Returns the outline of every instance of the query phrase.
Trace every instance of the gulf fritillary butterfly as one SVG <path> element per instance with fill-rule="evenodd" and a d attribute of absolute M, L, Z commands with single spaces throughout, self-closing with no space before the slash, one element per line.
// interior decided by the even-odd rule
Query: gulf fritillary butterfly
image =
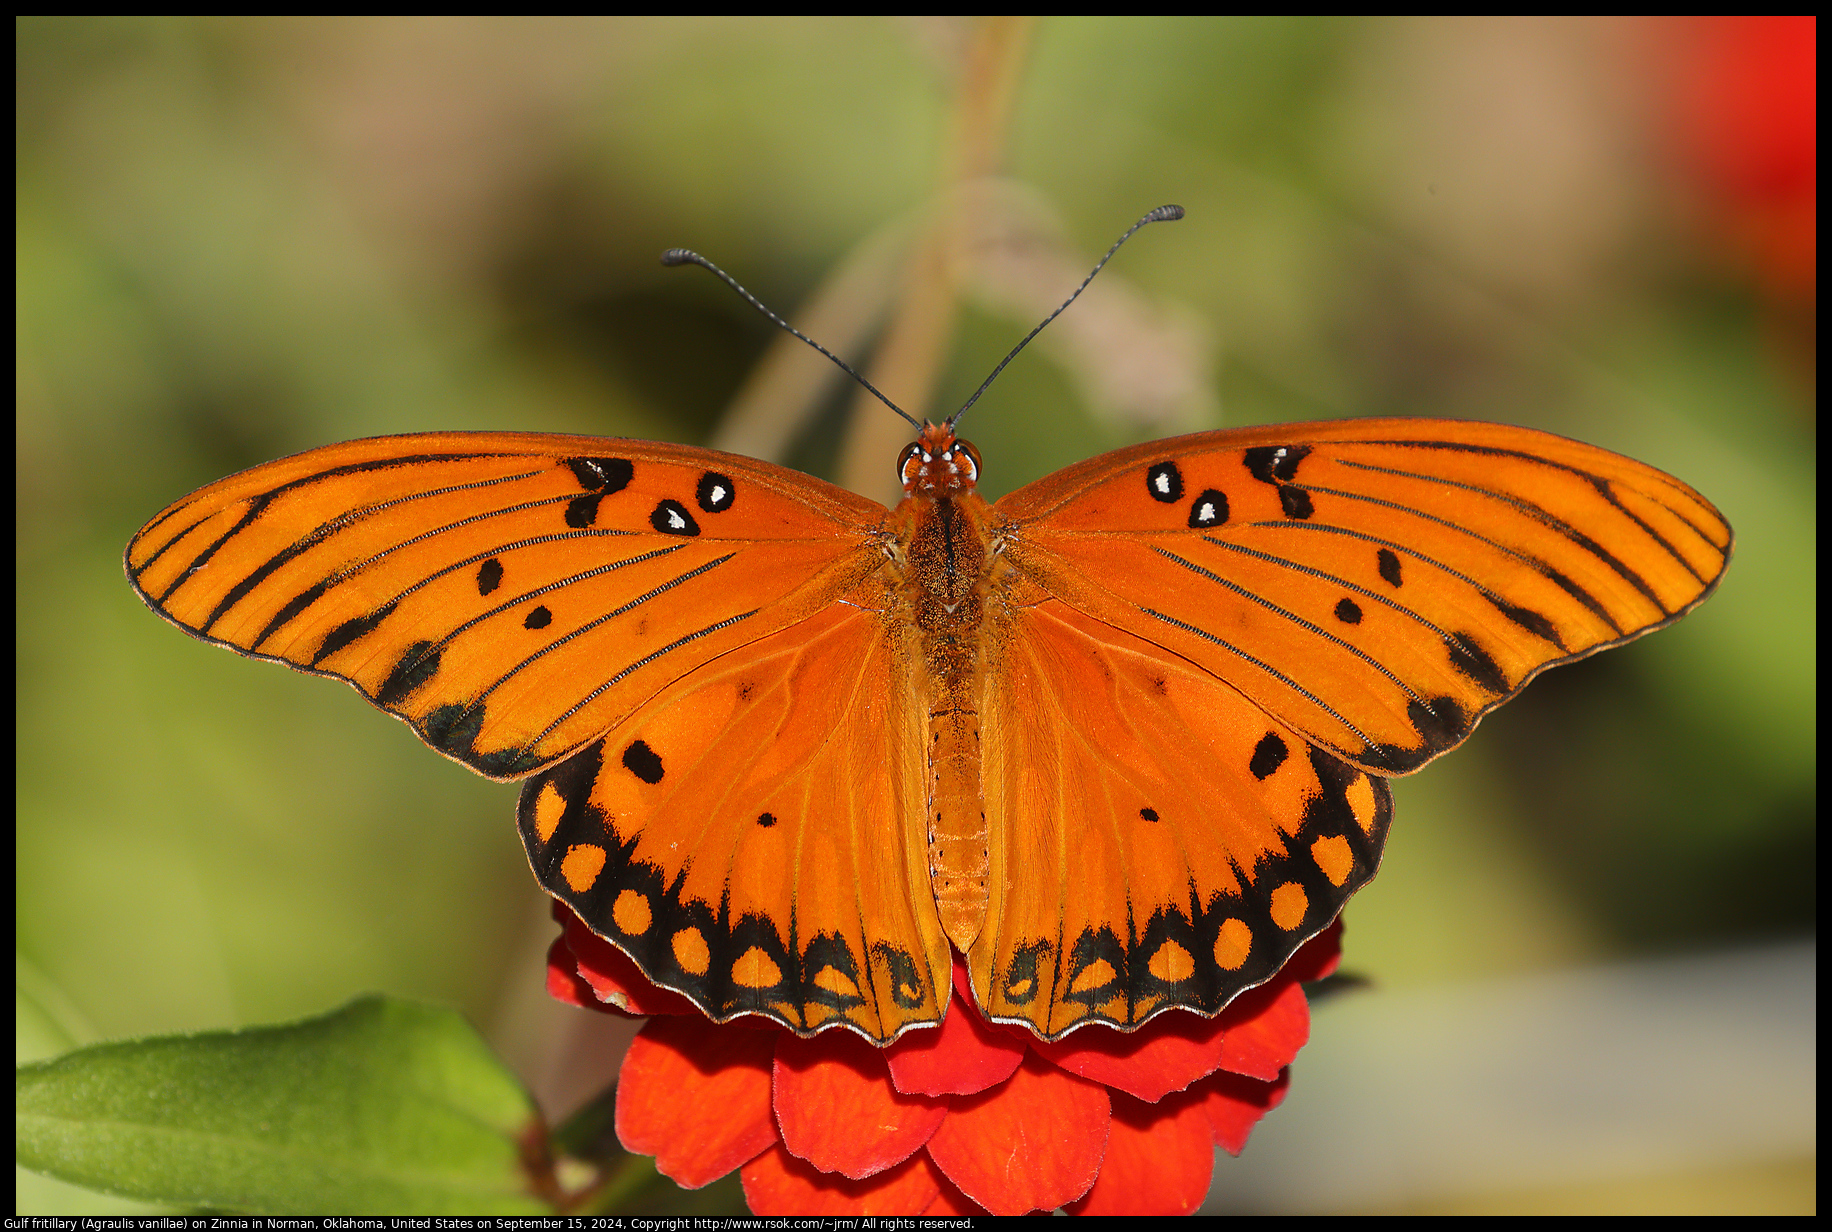
<path fill-rule="evenodd" d="M 1697 492 L 1648 465 L 1542 432 L 1485 423 L 1388 418 L 1206 432 L 1123 449 L 1062 470 L 990 504 L 975 492 L 981 459 L 948 423 L 925 425 L 897 463 L 907 496 L 894 509 L 759 459 L 664 443 L 523 433 L 441 433 L 368 439 L 317 449 L 214 483 L 159 513 L 127 547 L 127 576 L 150 608 L 199 639 L 346 681 L 440 752 L 495 780 L 523 779 L 518 824 L 538 881 L 662 986 L 679 990 L 715 1020 L 761 1014 L 804 1036 L 842 1024 L 880 1043 L 943 1017 L 956 948 L 982 1014 L 1052 1039 L 1091 1021 L 1131 1028 L 1174 1006 L 1211 1014 L 1276 972 L 1376 872 L 1392 810 L 1387 780 L 1445 753 L 1537 673 L 1671 624 L 1711 593 L 1730 558 L 1731 528 Z"/>

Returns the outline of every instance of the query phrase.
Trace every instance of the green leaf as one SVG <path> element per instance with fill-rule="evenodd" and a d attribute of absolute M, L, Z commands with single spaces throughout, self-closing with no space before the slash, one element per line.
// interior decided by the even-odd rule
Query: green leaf
<path fill-rule="evenodd" d="M 20 1164 L 91 1188 L 205 1208 L 266 1213 L 334 1214 L 541 1213 L 552 1209 L 535 1194 L 551 1180 L 530 1170 L 527 1159 L 544 1160 L 544 1127 L 528 1095 L 456 1012 L 369 996 L 327 1016 L 291 1025 L 98 1045 L 16 1070 L 16 1148 Z"/>

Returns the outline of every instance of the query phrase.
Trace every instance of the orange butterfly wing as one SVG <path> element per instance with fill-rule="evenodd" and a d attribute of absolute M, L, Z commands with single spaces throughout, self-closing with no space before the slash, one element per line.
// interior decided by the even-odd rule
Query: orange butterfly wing
<path fill-rule="evenodd" d="M 1729 559 L 1730 529 L 1703 498 L 1660 472 L 1594 448 L 1518 428 L 1428 421 L 1355 421 L 1205 434 L 1123 450 L 1060 472 L 989 507 L 968 489 L 955 499 L 992 540 L 967 589 L 910 570 L 909 516 L 760 461 L 663 444 L 527 434 L 442 434 L 352 442 L 273 463 L 209 487 L 166 510 L 129 545 L 128 576 L 154 609 L 200 638 L 346 680 L 440 751 L 494 778 L 525 778 L 518 821 L 538 879 L 661 984 L 681 990 L 715 1018 L 763 1013 L 804 1034 L 841 1023 L 882 1042 L 944 1013 L 950 959 L 935 892 L 985 885 L 984 916 L 965 948 L 980 1007 L 1052 1038 L 1091 1020 L 1131 1027 L 1174 1005 L 1211 1013 L 1272 973 L 1375 872 L 1392 808 L 1385 780 L 1449 749 L 1536 672 L 1665 625 L 1708 595 Z M 978 711 L 948 709 L 948 810 L 971 808 L 965 758 L 976 759 L 985 838 L 983 882 L 971 870 L 972 817 L 953 818 L 928 848 L 935 653 L 976 680 Z M 974 627 L 916 630 L 916 585 L 982 595 Z M 956 553 L 931 505 L 928 569 Z M 954 635 L 976 638 L 976 655 L 961 659 Z"/>
<path fill-rule="evenodd" d="M 1463 740 L 1482 716 L 1540 672 L 1671 624 L 1710 594 L 1728 561 L 1732 533 L 1721 515 L 1695 491 L 1660 471 L 1601 449 L 1535 431 L 1486 423 L 1400 419 L 1285 425 L 1188 436 L 1120 450 L 1063 470 L 1004 498 L 995 509 L 1012 523 L 1004 551 L 1021 572 L 1072 606 L 1203 666 L 1312 741 L 1377 774 L 1409 773 Z"/>
<path fill-rule="evenodd" d="M 996 1019 L 1028 1023 L 1051 1039 L 1089 1020 L 1131 1027 L 1174 1005 L 1214 1014 L 1237 994 L 1273 976 L 1300 943 L 1324 927 L 1377 867 L 1392 810 L 1387 784 L 1311 745 L 1218 678 L 1158 646 L 1050 599 L 1022 610 L 991 662 L 981 717 L 991 882 L 987 918 L 967 957 L 978 1003 Z"/>
<path fill-rule="evenodd" d="M 163 511 L 128 545 L 127 576 L 150 607 L 188 632 L 226 647 L 347 681 L 376 705 L 406 720 L 428 745 L 494 779 L 521 778 L 594 740 L 662 687 L 722 654 L 807 618 L 882 565 L 874 536 L 884 508 L 829 484 L 748 458 L 658 443 L 516 433 L 444 433 L 360 440 L 295 455 L 212 484 Z"/>
<path fill-rule="evenodd" d="M 1466 738 L 1478 720 L 1540 672 L 1673 622 L 1710 593 L 1727 565 L 1732 534 L 1720 514 L 1688 487 L 1641 463 L 1547 434 L 1490 424 L 1369 419 L 1202 434 L 1125 449 L 1069 468 L 1009 495 L 993 508 L 1001 556 L 1016 570 L 1012 620 L 989 640 L 982 733 L 992 886 L 987 919 L 968 956 L 976 995 L 994 1017 L 1029 1023 L 1051 1038 L 1086 1020 L 1131 1026 L 1174 1004 L 1211 1013 L 1273 972 L 1374 873 L 1391 810 L 1383 775 L 1410 772 Z"/>
<path fill-rule="evenodd" d="M 374 704 L 406 720 L 429 746 L 495 779 L 552 768 L 525 787 L 520 814 L 531 861 L 542 884 L 634 955 L 655 981 L 684 991 L 717 1018 L 762 1011 L 803 1032 L 841 1020 L 880 1040 L 943 1014 L 950 966 L 921 859 L 905 853 L 900 825 L 921 815 L 920 729 L 883 584 L 885 508 L 833 486 L 753 459 L 658 443 L 512 433 L 455 433 L 363 440 L 297 455 L 212 484 L 159 514 L 128 546 L 127 575 L 148 605 L 188 632 L 221 645 L 348 681 Z M 853 764 L 859 748 L 876 752 L 874 765 Z"/>
<path fill-rule="evenodd" d="M 908 665 L 905 628 L 894 617 L 891 596 L 871 596 L 867 586 L 804 621 L 714 661 L 667 688 L 590 748 L 527 781 L 517 811 L 522 834 L 541 884 L 635 960 L 652 982 L 684 992 L 716 1020 L 747 1012 L 767 1015 L 803 1035 L 840 1022 L 884 1042 L 911 1026 L 940 1022 L 947 1002 L 951 961 L 933 899 L 919 826 L 923 811 L 923 711 Z"/>

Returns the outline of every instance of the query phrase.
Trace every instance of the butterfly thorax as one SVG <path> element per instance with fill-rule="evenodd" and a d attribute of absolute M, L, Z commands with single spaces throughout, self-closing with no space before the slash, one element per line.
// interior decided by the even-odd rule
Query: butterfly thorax
<path fill-rule="evenodd" d="M 927 832 L 931 883 L 944 931 L 958 949 L 967 951 L 985 920 L 988 888 L 988 836 L 982 793 L 979 706 L 983 666 L 980 653 L 998 562 L 993 547 L 991 506 L 975 492 L 979 457 L 970 444 L 956 441 L 947 426 L 925 425 L 921 438 L 906 449 L 899 465 L 908 496 L 897 512 L 910 600 L 909 616 L 917 631 L 927 703 Z"/>

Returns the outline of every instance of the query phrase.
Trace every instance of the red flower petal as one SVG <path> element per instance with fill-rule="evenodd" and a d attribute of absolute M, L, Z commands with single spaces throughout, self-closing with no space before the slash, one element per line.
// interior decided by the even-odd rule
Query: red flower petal
<path fill-rule="evenodd" d="M 1237 1157 L 1245 1147 L 1251 1131 L 1265 1114 L 1281 1103 L 1289 1087 L 1290 1075 L 1287 1069 L 1274 1082 L 1268 1083 L 1226 1072 L 1217 1073 L 1194 1088 L 1190 1094 L 1201 1099 L 1201 1105 L 1209 1123 L 1212 1141 Z"/>
<path fill-rule="evenodd" d="M 848 1030 L 832 1030 L 806 1040 L 783 1033 L 776 1042 L 773 1075 L 773 1101 L 785 1148 L 823 1172 L 838 1173 L 857 1181 L 902 1163 L 928 1141 L 949 1111 L 946 1100 L 901 1094 L 892 1087 L 882 1052 Z"/>
<path fill-rule="evenodd" d="M 1057 1044 L 1038 1043 L 1031 1045 L 1038 1053 L 1064 1069 L 1152 1103 L 1216 1071 L 1223 1061 L 1224 1018 L 1207 1019 L 1185 1012 L 1167 1012 L 1129 1033 L 1094 1025 L 1072 1032 Z"/>
<path fill-rule="evenodd" d="M 1085 1196 L 1067 1206 L 1071 1215 L 1186 1215 L 1195 1211 L 1209 1190 L 1214 1158 L 1210 1127 L 1201 1098 L 1191 1092 L 1171 1096 L 1154 1105 L 1118 1093 L 1113 1096 L 1112 1121 L 1104 1160 L 1098 1178 Z"/>
<path fill-rule="evenodd" d="M 1817 263 L 1816 15 L 1727 14 L 1660 21 L 1671 93 L 1669 122 L 1695 177 L 1714 197 L 1721 235 L 1751 260 L 1768 293 L 1783 305 L 1806 309 L 1807 342 L 1811 346 Z"/>
<path fill-rule="evenodd" d="M 1698 17 L 1668 26 L 1668 36 L 1678 34 L 1676 113 L 1680 135 L 1715 185 L 1740 198 L 1755 201 L 1816 192 L 1816 17 L 1808 15 L 1731 14 Z"/>
<path fill-rule="evenodd" d="M 1300 948 L 1271 982 L 1241 996 L 1213 1020 L 1182 1012 L 1163 1013 L 1134 1032 L 1125 1033 L 1093 1026 L 1074 1031 L 1056 1044 L 1035 1043 L 1034 1049 L 1063 1068 L 1152 1103 L 1223 1068 L 1271 1080 L 1308 1040 L 1308 1005 L 1297 983 L 1322 978 L 1339 966 L 1342 924 L 1338 921 Z"/>
<path fill-rule="evenodd" d="M 619 1139 L 630 1152 L 655 1156 L 657 1169 L 685 1188 L 699 1188 L 748 1161 L 777 1141 L 778 1135 L 771 1109 L 771 1063 L 778 1032 L 716 1025 L 697 1014 L 652 1018 L 638 1033 L 624 1061 L 618 1084 L 615 1120 Z"/>
<path fill-rule="evenodd" d="M 590 985 L 576 974 L 577 963 L 563 935 L 553 941 L 548 952 L 546 986 L 550 995 L 565 1003 L 585 1008 L 602 1009 Z"/>
<path fill-rule="evenodd" d="M 1023 1214 L 1033 1210 L 1050 1211 L 1086 1193 L 1099 1171 L 1108 1136 L 1111 1106 L 1105 1088 L 1057 1069 L 1035 1054 L 1029 1054 L 1005 1085 L 975 1096 L 955 1097 L 951 1111 L 927 1145 L 928 1154 L 962 1193 L 994 1214 Z"/>
<path fill-rule="evenodd" d="M 1274 981 L 1287 978 L 1300 982 L 1309 982 L 1323 978 L 1335 972 L 1340 965 L 1341 953 L 1341 939 L 1344 929 L 1343 920 L 1339 917 L 1330 926 L 1301 946 L 1286 963 Z"/>
<path fill-rule="evenodd" d="M 968 1198 L 937 1169 L 937 1174 L 940 1178 L 940 1193 L 922 1212 L 925 1216 L 976 1216 L 989 1214 L 986 1210 Z"/>
<path fill-rule="evenodd" d="M 555 917 L 564 927 L 562 939 L 573 956 L 575 974 L 589 985 L 596 1001 L 604 1004 L 588 1003 L 589 1007 L 602 1009 L 606 1005 L 618 1011 L 634 1015 L 678 1014 L 701 1016 L 701 1011 L 682 995 L 653 985 L 628 956 L 594 933 L 568 910 L 556 902 Z M 551 965 L 556 952 L 549 952 Z"/>
<path fill-rule="evenodd" d="M 1300 984 L 1278 979 L 1240 995 L 1222 1014 L 1220 1020 L 1227 1024 L 1222 1037 L 1221 1069 L 1270 1082 L 1278 1077 L 1281 1070 L 1288 1066 L 1308 1040 L 1309 1024 L 1308 1003 Z"/>
<path fill-rule="evenodd" d="M 1002 1083 L 1018 1068 L 1025 1054 L 1027 1034 L 986 1022 L 972 1006 L 970 996 L 960 991 L 966 970 L 957 955 L 955 961 L 956 981 L 950 1004 L 941 1026 L 936 1030 L 911 1031 L 883 1052 L 897 1090 L 914 1095 L 973 1095 Z"/>
<path fill-rule="evenodd" d="M 746 1164 L 740 1175 L 750 1211 L 761 1216 L 804 1215 L 915 1215 L 924 1213 L 948 1187 L 933 1163 L 920 1153 L 898 1167 L 865 1180 L 851 1180 L 819 1170 L 778 1146 Z"/>

